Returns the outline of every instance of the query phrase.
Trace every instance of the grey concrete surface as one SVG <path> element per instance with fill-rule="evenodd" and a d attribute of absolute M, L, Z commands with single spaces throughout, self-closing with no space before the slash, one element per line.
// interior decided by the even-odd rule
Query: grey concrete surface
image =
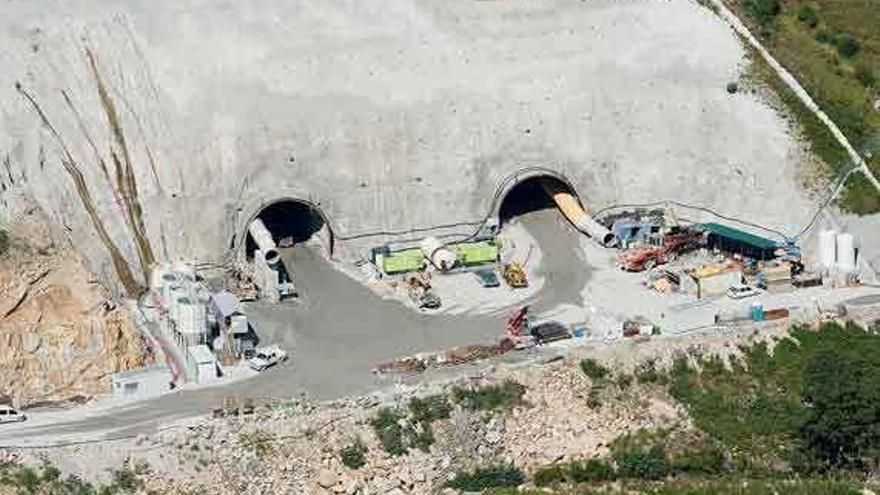
<path fill-rule="evenodd" d="M 151 400 L 113 409 L 106 414 L 31 426 L 24 424 L 19 428 L 0 431 L 0 444 L 38 434 L 74 435 L 104 432 L 111 437 L 150 431 L 173 420 L 207 413 L 227 396 L 270 397 L 293 397 L 303 393 L 319 399 L 331 399 L 363 393 L 393 385 L 396 375 L 376 376 L 371 371 L 375 365 L 395 358 L 467 344 L 491 344 L 505 334 L 506 313 L 476 316 L 417 313 L 396 301 L 382 299 L 349 277 L 311 249 L 300 246 L 282 251 L 286 263 L 293 262 L 301 301 L 276 304 L 250 304 L 246 311 L 263 343 L 278 343 L 290 352 L 291 359 L 253 378 L 213 387 L 180 391 Z M 537 313 L 578 297 L 586 281 L 588 271 L 578 260 L 580 250 L 577 241 L 577 233 L 563 221 L 557 210 L 544 210 L 527 214 L 517 219 L 531 232 L 543 254 L 541 267 L 548 283 L 530 302 Z"/>
<path fill-rule="evenodd" d="M 502 178 L 526 165 L 540 164 L 568 177 L 589 207 L 676 197 L 775 226 L 803 223 L 810 206 L 798 187 L 797 168 L 802 149 L 783 118 L 755 94 L 726 94 L 725 84 L 740 77 L 745 53 L 729 27 L 709 10 L 689 0 L 479 2 L 472 0 L 330 0 L 178 1 L 161 8 L 146 0 L 125 0 L 111 4 L 94 0 L 10 0 L 3 3 L 0 39 L 0 158 L 4 163 L 0 216 L 17 217 L 35 201 L 88 258 L 92 269 L 106 281 L 114 278 L 107 256 L 60 165 L 61 149 L 14 86 L 17 81 L 36 99 L 80 165 L 106 226 L 133 266 L 137 265 L 126 223 L 85 135 L 96 143 L 99 157 L 111 165 L 110 149 L 118 155 L 83 50 L 91 49 L 117 109 L 136 173 L 148 235 L 159 258 L 217 261 L 229 250 L 236 232 L 261 204 L 282 197 L 297 197 L 320 205 L 341 237 L 376 231 L 399 230 L 482 219 Z M 341 243 L 341 256 L 354 256 L 385 239 Z M 63 99 L 62 89 L 69 95 L 82 123 Z"/>

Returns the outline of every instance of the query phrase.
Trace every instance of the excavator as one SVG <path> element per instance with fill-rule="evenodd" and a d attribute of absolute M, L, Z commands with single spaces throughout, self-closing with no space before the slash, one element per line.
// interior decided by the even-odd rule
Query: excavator
<path fill-rule="evenodd" d="M 528 305 L 523 307 L 511 315 L 508 319 L 506 325 L 506 331 L 511 341 L 513 342 L 516 349 L 521 349 L 534 346 L 534 339 L 530 334 L 528 314 L 529 309 Z"/>

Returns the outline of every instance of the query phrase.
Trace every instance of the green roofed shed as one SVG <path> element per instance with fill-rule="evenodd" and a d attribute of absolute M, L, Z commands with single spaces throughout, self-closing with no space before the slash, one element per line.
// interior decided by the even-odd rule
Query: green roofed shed
<path fill-rule="evenodd" d="M 779 246 L 778 242 L 742 230 L 718 223 L 705 223 L 700 226 L 708 235 L 708 247 L 717 248 L 723 251 L 740 254 L 751 258 L 764 260 L 775 257 L 775 251 Z"/>

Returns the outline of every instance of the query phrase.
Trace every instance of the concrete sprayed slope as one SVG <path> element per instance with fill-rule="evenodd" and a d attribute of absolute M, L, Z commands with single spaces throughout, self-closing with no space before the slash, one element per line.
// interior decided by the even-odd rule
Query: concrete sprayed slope
<path fill-rule="evenodd" d="M 219 259 L 261 203 L 288 195 L 321 204 L 340 236 L 482 219 L 502 178 L 524 166 L 540 164 L 567 176 L 591 210 L 612 203 L 678 198 L 782 226 L 808 216 L 794 179 L 797 144 L 788 134 L 785 122 L 755 95 L 727 95 L 723 85 L 739 76 L 745 54 L 731 30 L 708 10 L 688 1 L 536 1 L 414 0 L 178 1 L 160 6 L 148 1 L 98 2 L 5 1 L 0 36 L 0 159 L 8 157 L 9 173 L 2 169 L 3 208 L 13 215 L 22 208 L 21 197 L 34 197 L 70 234 L 99 272 L 110 272 L 106 251 L 61 165 L 61 147 L 13 84 L 18 80 L 37 101 L 81 167 L 102 221 L 127 258 L 136 264 L 131 232 L 86 135 L 112 170 L 111 148 L 122 154 L 107 122 L 84 51 L 90 49 L 118 112 L 135 173 L 145 225 L 157 256 Z M 80 123 L 60 92 L 65 90 L 80 115 Z"/>

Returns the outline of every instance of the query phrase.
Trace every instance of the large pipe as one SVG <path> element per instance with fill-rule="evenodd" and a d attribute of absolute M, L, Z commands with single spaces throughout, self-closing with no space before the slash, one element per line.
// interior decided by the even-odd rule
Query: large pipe
<path fill-rule="evenodd" d="M 258 218 L 252 221 L 248 228 L 250 234 L 257 246 L 263 253 L 268 264 L 273 265 L 279 261 L 280 256 L 277 250 L 277 246 L 271 234 L 260 219 Z"/>
<path fill-rule="evenodd" d="M 555 181 L 541 180 L 541 185 L 547 194 L 551 197 L 565 217 L 572 223 L 577 230 L 589 236 L 602 245 L 607 247 L 613 245 L 615 237 L 611 231 L 588 215 L 579 202 L 572 194 L 558 185 Z"/>

